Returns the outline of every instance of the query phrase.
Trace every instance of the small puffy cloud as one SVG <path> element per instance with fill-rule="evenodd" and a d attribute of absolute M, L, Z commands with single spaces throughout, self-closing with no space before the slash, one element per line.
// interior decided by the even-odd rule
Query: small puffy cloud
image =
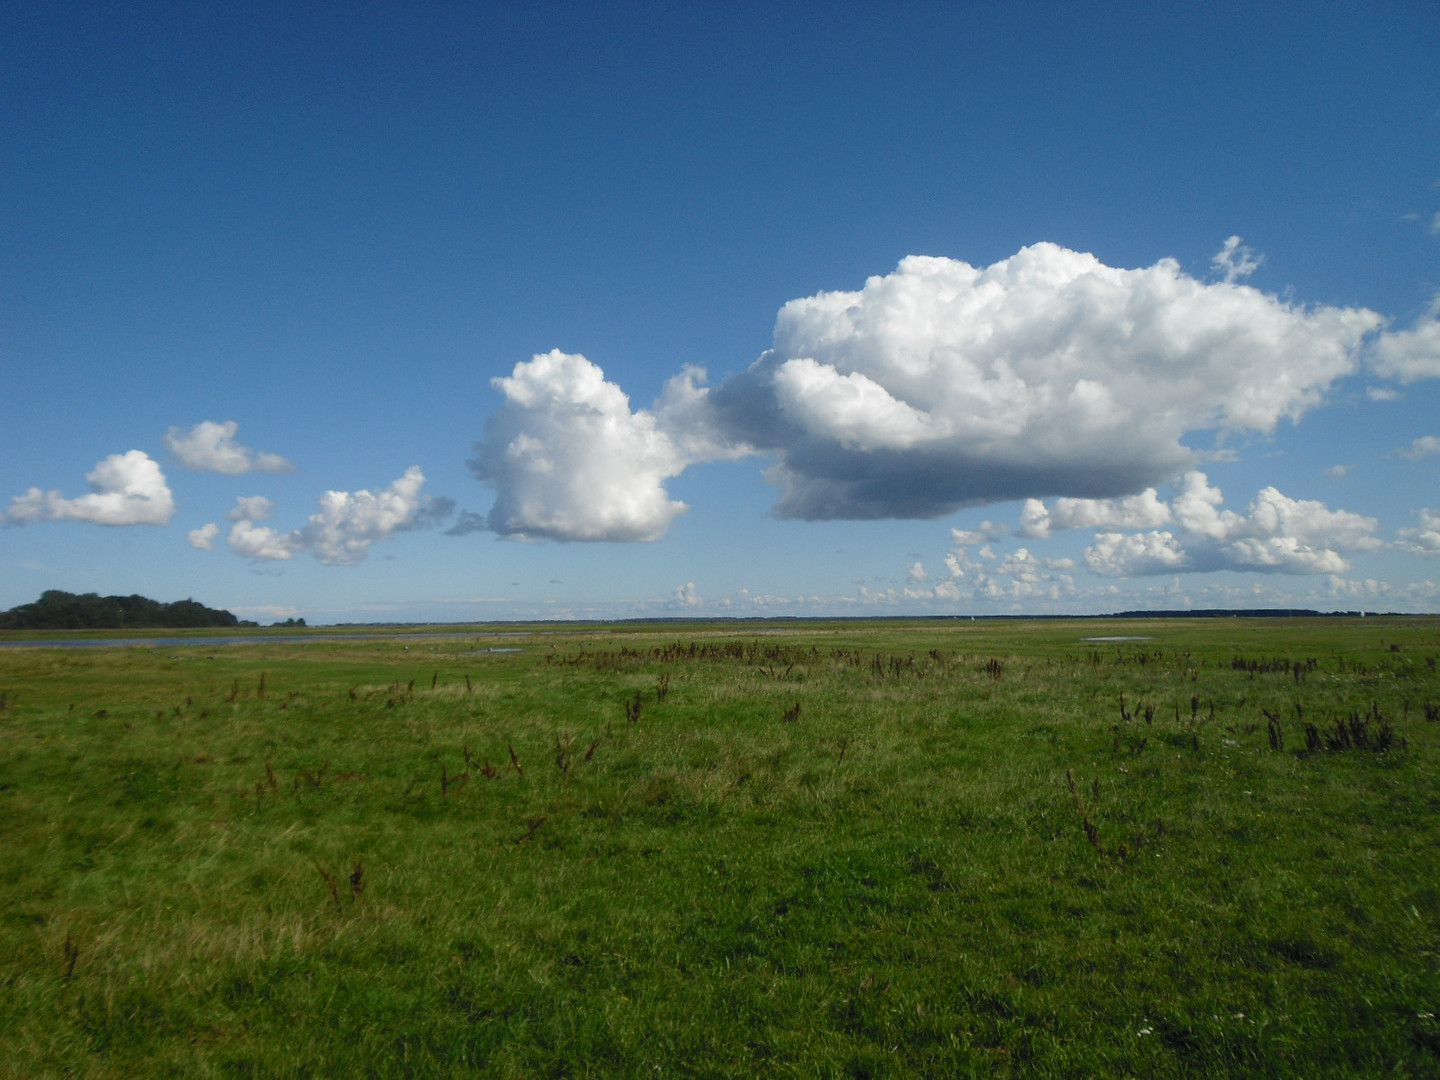
<path fill-rule="evenodd" d="M 380 492 L 361 490 L 356 492 L 326 491 L 319 500 L 319 510 L 302 529 L 286 533 L 267 526 L 258 526 L 249 518 L 235 520 L 226 539 L 232 551 L 245 558 L 283 561 L 308 550 L 325 565 L 353 565 L 365 559 L 371 545 L 411 526 L 425 504 L 419 490 L 425 481 L 420 467 L 412 466 L 398 479 Z M 271 510 L 267 500 L 262 500 L 266 514 Z"/>
<path fill-rule="evenodd" d="M 1194 569 L 1191 558 L 1181 547 L 1175 535 L 1170 531 L 1127 535 L 1115 532 L 1099 533 L 1084 554 L 1085 563 L 1092 572 L 1105 576 L 1120 577 L 1146 576 Z"/>
<path fill-rule="evenodd" d="M 1418 514 L 1420 522 L 1419 526 L 1400 530 L 1401 544 L 1404 549 L 1416 554 L 1427 555 L 1440 555 L 1440 510 L 1426 508 L 1420 510 Z"/>
<path fill-rule="evenodd" d="M 676 588 L 673 594 L 669 606 L 682 609 L 697 607 L 703 605 L 703 600 L 699 595 L 693 582 L 688 582 Z"/>
<path fill-rule="evenodd" d="M 923 583 L 929 579 L 929 575 L 924 568 L 923 563 L 919 561 L 915 561 L 907 566 L 906 577 L 907 582 L 911 584 Z"/>
<path fill-rule="evenodd" d="M 890 275 L 870 278 L 858 292 L 824 292 L 786 304 L 777 317 L 773 346 L 752 367 L 710 391 L 705 400 L 727 442 L 773 456 L 767 475 L 782 490 L 776 515 L 808 519 L 940 516 L 968 504 L 1059 495 L 1088 500 L 1115 499 L 1162 483 L 1198 460 L 1181 439 L 1196 432 L 1265 432 L 1317 405 L 1334 380 L 1357 370 L 1365 338 L 1383 324 L 1380 315 L 1364 309 L 1293 305 L 1237 281 L 1255 260 L 1237 244 L 1222 253 L 1231 280 L 1206 283 L 1186 275 L 1172 259 L 1134 270 L 1109 267 L 1093 256 L 1048 243 L 1036 244 L 984 269 L 947 258 L 910 256 Z"/>
<path fill-rule="evenodd" d="M 1333 479 L 1344 479 L 1348 474 L 1352 466 L 1343 463 L 1334 465 L 1327 467 L 1324 471 L 1325 475 Z"/>
<path fill-rule="evenodd" d="M 1091 572 L 1108 577 L 1135 577 L 1169 573 L 1223 570 L 1305 574 L 1337 573 L 1350 567 L 1342 552 L 1375 550 L 1385 545 L 1375 536 L 1376 520 L 1344 510 L 1331 510 L 1319 501 L 1291 499 L 1271 486 L 1260 491 L 1242 514 L 1223 508 L 1223 493 L 1198 471 L 1185 475 L 1167 509 L 1175 529 L 1128 533 L 1111 530 L 1099 532 L 1082 557 Z"/>
<path fill-rule="evenodd" d="M 208 551 L 215 548 L 215 539 L 220 530 L 219 524 L 211 522 L 192 530 L 187 533 L 187 542 L 196 549 Z"/>
<path fill-rule="evenodd" d="M 1377 337 L 1370 349 L 1369 360 L 1372 368 L 1380 376 L 1408 384 L 1423 379 L 1440 377 L 1440 294 L 1437 294 L 1427 309 L 1409 330 L 1384 332 Z"/>
<path fill-rule="evenodd" d="M 1212 266 L 1228 283 L 1249 277 L 1264 261 L 1263 255 L 1256 255 L 1249 247 L 1242 245 L 1242 238 L 1237 235 L 1231 235 L 1225 242 L 1221 249 L 1211 260 Z"/>
<path fill-rule="evenodd" d="M 294 533 L 285 534 L 269 526 L 258 526 L 248 520 L 238 520 L 231 526 L 227 538 L 228 547 L 236 554 L 244 558 L 271 560 L 289 560 L 303 549 L 303 544 L 298 534 Z"/>
<path fill-rule="evenodd" d="M 1418 460 L 1431 455 L 1440 454 L 1440 437 L 1428 435 L 1416 438 L 1409 446 L 1396 451 L 1399 456 L 1411 460 Z"/>
<path fill-rule="evenodd" d="M 186 431 L 178 427 L 170 427 L 163 440 L 181 465 L 187 469 L 237 475 L 255 472 L 277 473 L 292 471 L 294 467 L 290 461 L 274 453 L 256 452 L 233 441 L 239 428 L 236 421 L 217 422 L 203 421 Z"/>
<path fill-rule="evenodd" d="M 506 405 L 486 422 L 484 439 L 469 464 L 473 474 L 498 492 L 486 524 L 500 535 L 590 541 L 646 541 L 658 539 L 686 505 L 668 498 L 663 481 L 678 475 L 693 458 L 684 438 L 663 427 L 652 410 L 631 410 L 628 397 L 585 357 L 553 350 L 516 365 L 511 375 L 491 380 L 506 397 Z M 660 405 L 672 418 L 700 416 L 692 428 L 694 443 L 708 443 L 711 429 L 702 403 L 706 393 L 696 386 L 696 372 L 690 371 L 673 381 Z"/>
<path fill-rule="evenodd" d="M 973 557 L 965 547 L 958 547 L 946 555 L 945 563 L 950 580 L 937 583 L 932 592 L 934 598 L 953 602 L 967 596 L 972 599 L 990 601 L 1058 600 L 1074 593 L 1073 559 L 1040 557 L 1023 547 L 1003 557 L 986 544 Z"/>
<path fill-rule="evenodd" d="M 328 491 L 319 499 L 320 511 L 311 517 L 308 525 L 301 532 L 305 547 L 312 551 L 321 562 L 330 565 L 350 565 L 364 559 L 371 545 L 408 526 L 421 505 L 419 491 L 425 479 L 420 468 L 412 465 L 404 474 L 385 489 L 373 494 L 367 490 L 354 492 Z"/>
<path fill-rule="evenodd" d="M 36 487 L 13 499 L 5 518 L 13 522 L 72 520 L 104 525 L 166 525 L 175 512 L 174 500 L 160 466 L 143 451 L 132 450 L 122 454 L 113 454 L 98 463 L 86 478 L 93 491 L 89 494 L 67 499 L 58 491 L 45 492 Z"/>
<path fill-rule="evenodd" d="M 271 500 L 263 496 L 238 497 L 236 506 L 226 513 L 226 519 L 233 522 L 244 520 L 264 520 L 270 518 L 273 512 L 274 504 Z"/>

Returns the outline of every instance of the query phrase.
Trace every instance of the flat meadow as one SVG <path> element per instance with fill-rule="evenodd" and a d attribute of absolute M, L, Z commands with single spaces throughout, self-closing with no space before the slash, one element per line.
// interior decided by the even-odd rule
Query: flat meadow
<path fill-rule="evenodd" d="M 663 623 L 444 628 L 336 640 L 306 633 L 256 642 L 0 648 L 0 1075 L 32 1077 L 1283 1076 L 1440 1076 L 1440 618 L 1413 618 Z"/>

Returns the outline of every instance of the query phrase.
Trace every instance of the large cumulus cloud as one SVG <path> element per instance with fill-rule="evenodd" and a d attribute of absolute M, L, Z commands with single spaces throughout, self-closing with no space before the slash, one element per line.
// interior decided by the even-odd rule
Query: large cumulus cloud
<path fill-rule="evenodd" d="M 56 490 L 46 492 L 32 486 L 25 494 L 14 497 L 5 516 L 12 522 L 71 520 L 103 525 L 167 525 L 176 509 L 172 493 L 160 466 L 140 449 L 109 455 L 85 476 L 92 492 L 69 499 Z"/>
<path fill-rule="evenodd" d="M 854 291 L 823 292 L 786 303 L 777 316 L 772 347 L 747 369 L 709 389 L 699 369 L 685 369 L 650 408 L 633 408 L 627 395 L 584 356 L 556 351 L 535 356 L 492 384 L 505 396 L 504 406 L 488 420 L 470 469 L 498 494 L 488 515 L 463 514 L 453 533 L 485 528 L 504 535 L 572 540 L 654 540 L 686 507 L 666 492 L 666 483 L 693 463 L 756 454 L 769 458 L 766 476 L 779 488 L 776 516 L 805 519 L 935 518 L 971 504 L 1060 497 L 1049 522 L 1022 522 L 1022 534 L 1038 536 L 1108 499 L 1117 525 L 1149 527 L 1166 523 L 1152 490 L 1180 476 L 1239 436 L 1268 433 L 1319 405 L 1337 380 L 1362 368 L 1394 382 L 1440 376 L 1440 301 L 1409 330 L 1393 331 L 1370 309 L 1295 304 L 1244 283 L 1262 259 L 1232 236 L 1213 260 L 1214 281 L 1189 276 L 1171 259 L 1133 270 L 1108 266 L 1092 255 L 1041 242 L 985 268 L 948 258 L 913 256 Z"/>
<path fill-rule="evenodd" d="M 1051 495 L 1092 498 L 1124 496 L 1164 482 L 1196 462 L 1183 437 L 1196 432 L 1266 432 L 1316 405 L 1334 380 L 1357 369 L 1364 338 L 1382 324 L 1381 317 L 1368 310 L 1290 305 L 1234 279 L 1207 283 L 1186 275 L 1172 259 L 1133 271 L 1106 266 L 1093 256 L 1043 242 L 983 269 L 954 259 L 912 256 L 855 292 L 827 292 L 789 302 L 778 315 L 773 347 L 747 371 L 714 389 L 708 400 L 731 438 L 775 456 L 769 475 L 782 491 L 776 514 L 807 519 L 941 516 L 963 505 Z"/>

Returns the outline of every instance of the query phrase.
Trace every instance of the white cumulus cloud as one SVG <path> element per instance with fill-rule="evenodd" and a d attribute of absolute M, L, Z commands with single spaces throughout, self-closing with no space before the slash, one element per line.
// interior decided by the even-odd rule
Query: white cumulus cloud
<path fill-rule="evenodd" d="M 1112 528 L 1097 534 L 1083 556 L 1087 569 L 1106 577 L 1133 577 L 1189 571 L 1229 570 L 1302 574 L 1338 573 L 1350 567 L 1342 552 L 1377 550 L 1385 545 L 1375 535 L 1377 520 L 1344 510 L 1331 510 L 1319 501 L 1292 499 L 1271 486 L 1261 490 L 1241 514 L 1225 508 L 1223 493 L 1201 472 L 1191 471 L 1177 485 L 1177 492 L 1168 505 L 1152 498 L 1155 513 L 1164 508 L 1174 529 L 1124 533 Z M 1096 524 L 1125 526 L 1126 522 L 1110 520 Z"/>
<path fill-rule="evenodd" d="M 1211 261 L 1219 280 L 1200 281 L 1169 258 L 1134 270 L 1109 266 L 1093 255 L 1039 242 L 985 268 L 944 257 L 910 256 L 856 290 L 824 292 L 790 301 L 777 314 L 772 346 L 747 369 L 708 389 L 701 369 L 685 368 L 650 408 L 633 408 L 627 395 L 584 356 L 553 350 L 516 365 L 511 375 L 491 380 L 506 402 L 488 421 L 469 467 L 497 493 L 488 515 L 462 514 L 452 533 L 483 527 L 502 535 L 570 540 L 657 540 L 686 506 L 668 496 L 665 484 L 691 464 L 758 453 L 771 459 L 764 475 L 779 488 L 776 517 L 810 519 L 936 518 L 970 504 L 1064 498 L 1021 523 L 1025 536 L 1081 526 L 1123 531 L 1167 525 L 1152 490 L 1214 455 L 1236 434 L 1266 433 L 1320 405 L 1337 380 L 1362 370 L 1393 382 L 1440 376 L 1440 298 L 1409 330 L 1390 330 L 1382 316 L 1365 308 L 1297 304 L 1244 283 L 1262 260 L 1233 236 Z M 1251 557 L 1294 563 L 1273 544 Z"/>
<path fill-rule="evenodd" d="M 1243 248 L 1226 246 L 1230 280 L 1206 283 L 1189 276 L 1171 259 L 1140 269 L 1114 269 L 1088 254 L 1041 242 L 984 269 L 948 258 L 910 256 L 890 275 L 870 278 L 858 292 L 827 292 L 789 302 L 778 314 L 773 346 L 752 367 L 710 391 L 707 402 L 731 442 L 774 456 L 768 475 L 782 490 L 777 515 L 809 519 L 941 516 L 963 505 L 1056 495 L 1088 500 L 1113 499 L 1162 483 L 1197 460 L 1180 439 L 1193 432 L 1265 432 L 1317 405 L 1333 381 L 1356 370 L 1365 338 L 1384 321 L 1371 310 L 1293 305 L 1237 281 L 1254 260 Z"/>
<path fill-rule="evenodd" d="M 371 544 L 386 539 L 409 524 L 421 507 L 420 489 L 425 479 L 420 468 L 413 466 L 381 492 L 371 493 L 368 489 L 355 492 L 327 491 L 319 500 L 320 509 L 301 533 L 306 546 L 323 564 L 338 565 L 356 564 L 365 557 Z"/>
<path fill-rule="evenodd" d="M 1440 294 L 1436 294 L 1429 306 L 1411 329 L 1400 331 L 1387 331 L 1378 336 L 1371 349 L 1369 358 L 1371 365 L 1377 374 L 1407 384 L 1424 379 L 1440 377 Z"/>
<path fill-rule="evenodd" d="M 275 473 L 292 471 L 294 467 L 290 461 L 274 453 L 256 452 L 233 441 L 239 428 L 236 421 L 217 422 L 203 421 L 186 431 L 178 427 L 169 428 L 163 440 L 181 465 L 187 469 L 237 475 L 255 472 Z"/>
<path fill-rule="evenodd" d="M 234 553 L 251 559 L 286 560 L 308 550 L 326 565 L 353 565 L 365 559 L 371 545 L 412 526 L 427 504 L 419 492 L 426 479 L 418 466 L 412 466 L 399 478 L 378 493 L 365 490 L 350 492 L 331 490 L 319 497 L 319 511 L 311 516 L 305 528 L 289 532 L 255 524 L 251 517 L 234 518 L 226 541 Z M 248 508 L 269 514 L 273 505 L 261 496 L 238 500 L 236 511 Z"/>
<path fill-rule="evenodd" d="M 1023 547 L 1007 555 L 999 555 L 988 545 L 982 545 L 973 557 L 967 547 L 960 546 L 948 553 L 944 562 L 951 578 L 936 585 L 931 594 L 937 599 L 955 601 L 965 596 L 975 600 L 998 601 L 1020 601 L 1030 599 L 1058 600 L 1074 593 L 1074 561 L 1068 558 L 1050 558 L 1037 555 Z"/>
<path fill-rule="evenodd" d="M 304 545 L 299 533 L 283 533 L 271 527 L 255 525 L 252 521 L 241 519 L 233 523 L 227 536 L 227 543 L 234 553 L 244 558 L 274 560 L 287 560 L 303 550 Z"/>
<path fill-rule="evenodd" d="M 1084 551 L 1084 562 L 1092 572 L 1105 576 L 1122 577 L 1145 576 L 1194 569 L 1190 556 L 1182 548 L 1174 532 L 1157 532 L 1126 534 L 1107 532 L 1097 534 L 1093 544 Z"/>
<path fill-rule="evenodd" d="M 469 464 L 474 474 L 498 492 L 487 519 L 488 528 L 502 535 L 588 541 L 647 541 L 659 538 L 686 505 L 668 498 L 663 482 L 679 474 L 694 459 L 683 438 L 658 420 L 655 410 L 631 410 L 629 398 L 584 356 L 553 350 L 516 365 L 511 375 L 491 380 L 506 397 L 506 405 L 486 422 L 484 439 Z M 690 370 L 675 379 L 657 407 L 676 417 L 704 413 L 704 391 L 696 386 L 696 371 Z M 706 444 L 708 427 L 703 421 L 692 428 L 695 439 Z M 730 452 L 726 448 L 710 447 L 713 456 Z"/>
<path fill-rule="evenodd" d="M 1425 508 L 1417 512 L 1420 522 L 1419 526 L 1400 530 L 1402 546 L 1412 553 L 1426 555 L 1440 555 L 1440 510 Z"/>
<path fill-rule="evenodd" d="M 92 493 L 67 499 L 58 490 L 46 491 L 32 487 L 24 494 L 13 498 L 6 517 L 13 522 L 71 520 L 104 525 L 166 525 L 175 512 L 174 500 L 160 466 L 141 450 L 131 450 L 122 454 L 113 454 L 100 461 L 86 477 Z"/>
<path fill-rule="evenodd" d="M 1166 524 L 1172 519 L 1169 507 L 1160 501 L 1155 488 L 1147 488 L 1144 492 L 1118 500 L 1098 500 L 1061 497 L 1048 507 L 1039 499 L 1027 499 L 1022 509 L 1019 536 L 1047 538 L 1052 532 L 1080 528 L 1116 527 L 1123 528 L 1147 528 Z"/>

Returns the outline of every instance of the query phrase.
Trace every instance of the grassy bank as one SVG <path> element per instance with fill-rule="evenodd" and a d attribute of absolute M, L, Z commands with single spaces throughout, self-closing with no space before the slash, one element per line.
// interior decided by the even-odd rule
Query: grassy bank
<path fill-rule="evenodd" d="M 0 652 L 0 1072 L 18 1075 L 956 1076 L 1440 1074 L 1440 619 L 573 627 L 501 636 Z"/>

